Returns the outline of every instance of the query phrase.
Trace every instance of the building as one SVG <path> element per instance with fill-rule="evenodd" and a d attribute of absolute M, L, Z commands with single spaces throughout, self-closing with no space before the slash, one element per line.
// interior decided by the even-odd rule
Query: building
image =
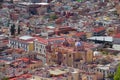
<path fill-rule="evenodd" d="M 120 4 L 117 4 L 115 7 L 117 11 L 117 14 L 120 15 Z"/>
<path fill-rule="evenodd" d="M 75 37 L 80 39 L 84 41 L 85 39 L 86 41 L 86 33 L 84 32 L 77 32 L 75 35 Z"/>
<path fill-rule="evenodd" d="M 99 28 L 94 28 L 93 32 L 93 36 L 104 36 L 105 34 L 105 28 L 103 27 L 97 27 Z"/>
<path fill-rule="evenodd" d="M 40 3 L 36 3 L 40 1 L 38 0 L 33 0 L 30 2 L 22 2 L 18 4 L 20 5 L 18 5 L 21 9 L 24 8 L 28 11 L 29 14 L 34 14 L 32 15 L 40 14 L 42 12 L 46 12 L 47 10 L 47 6 L 50 4 L 45 2 Z M 38 9 L 40 10 L 37 10 Z"/>
<path fill-rule="evenodd" d="M 119 33 L 115 35 L 113 39 L 113 49 L 118 50 L 120 50 L 120 33 Z"/>
<path fill-rule="evenodd" d="M 54 45 L 52 46 L 62 44 L 65 40 L 65 38 L 64 37 L 60 37 L 50 38 L 46 39 L 48 38 L 39 38 L 41 37 L 38 38 L 34 41 L 35 51 L 36 52 L 43 54 L 46 54 L 46 49 L 47 45 L 52 44 Z"/>
<path fill-rule="evenodd" d="M 64 26 L 62 27 L 57 27 L 54 31 L 55 34 L 60 35 L 61 33 L 65 33 L 65 34 L 70 32 L 71 31 L 76 31 L 76 29 L 72 27 Z"/>
<path fill-rule="evenodd" d="M 63 37 L 50 38 L 46 39 L 48 38 L 42 38 L 38 37 L 34 42 L 34 51 L 38 53 L 39 54 L 38 57 L 39 58 L 43 60 L 43 63 L 47 62 L 46 61 L 46 57 L 45 57 L 48 50 L 49 49 L 50 49 L 51 44 L 53 46 L 54 46 L 62 44 L 64 42 L 65 38 Z M 49 50 L 49 51 L 50 51 L 51 50 Z M 42 55 L 42 56 L 41 57 L 41 55 Z"/>
<path fill-rule="evenodd" d="M 87 74 L 83 74 L 81 78 L 83 78 L 80 80 L 97 80 L 97 78 L 96 74 L 92 73 L 88 73 L 88 76 Z"/>
<path fill-rule="evenodd" d="M 74 42 L 70 41 L 70 43 L 66 41 L 63 43 L 64 44 L 58 47 L 54 47 L 52 50 L 52 52 L 48 52 L 46 58 L 47 56 L 47 63 L 50 65 L 57 64 L 62 65 L 66 65 L 68 66 L 77 68 L 80 67 L 81 64 L 84 63 L 88 63 L 92 62 L 93 58 L 93 53 L 92 49 L 90 49 L 86 48 L 89 46 L 87 44 L 79 42 L 80 41 Z"/>
<path fill-rule="evenodd" d="M 33 51 L 34 49 L 33 40 L 34 42 L 35 38 L 31 36 L 25 35 L 26 36 L 22 36 L 17 38 L 13 38 L 9 39 L 9 46 L 12 48 L 19 48 L 24 50 L 25 51 Z"/>
<path fill-rule="evenodd" d="M 26 78 L 21 75 L 29 74 L 30 71 L 35 69 L 37 68 L 41 68 L 39 67 L 43 66 L 43 64 L 41 60 L 36 58 L 36 54 L 31 53 L 33 54 L 28 53 L 30 54 L 25 54 L 25 52 L 23 52 L 17 53 L 19 52 L 18 49 L 14 49 L 13 51 L 13 48 L 11 52 L 13 53 L 8 53 L 6 52 L 1 54 L 3 55 L 0 55 L 0 72 L 3 72 L 1 73 L 6 74 L 4 75 L 10 79 L 8 80 L 13 80 L 11 79 L 15 80 L 19 80 L 19 78 L 23 78 L 26 79 L 27 77 Z M 9 50 L 8 52 L 10 52 Z M 23 77 L 20 77 L 21 76 Z"/>
<path fill-rule="evenodd" d="M 32 77 L 26 80 L 30 80 L 32 79 L 35 80 L 33 79 L 38 80 L 80 80 L 79 77 L 80 77 L 79 74 L 79 69 L 74 68 L 70 67 L 60 66 L 56 66 L 50 67 L 52 66 L 46 66 L 46 68 L 45 66 L 43 70 L 42 68 L 37 70 L 34 72 Z"/>

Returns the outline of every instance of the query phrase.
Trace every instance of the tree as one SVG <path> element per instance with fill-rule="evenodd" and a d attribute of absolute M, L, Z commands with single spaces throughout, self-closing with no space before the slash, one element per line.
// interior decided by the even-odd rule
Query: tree
<path fill-rule="evenodd" d="M 20 25 L 18 27 L 18 34 L 20 34 L 21 30 Z"/>
<path fill-rule="evenodd" d="M 11 35 L 15 35 L 15 25 L 14 23 L 11 27 L 10 31 L 11 33 Z"/>
<path fill-rule="evenodd" d="M 77 0 L 78 2 L 82 2 L 82 0 Z"/>
<path fill-rule="evenodd" d="M 120 63 L 119 65 L 116 72 L 114 76 L 114 80 L 120 80 Z"/>
<path fill-rule="evenodd" d="M 5 77 L 1 80 L 9 80 L 9 78 Z"/>
<path fill-rule="evenodd" d="M 50 19 L 54 20 L 58 18 L 56 14 L 52 14 L 51 16 L 50 14 Z"/>
<path fill-rule="evenodd" d="M 107 78 L 108 76 L 108 78 L 113 80 L 114 76 L 114 74 L 108 74 Z"/>

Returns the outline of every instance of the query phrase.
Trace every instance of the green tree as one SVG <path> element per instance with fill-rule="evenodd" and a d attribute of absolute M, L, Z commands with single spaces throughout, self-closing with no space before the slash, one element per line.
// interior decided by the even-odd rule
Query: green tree
<path fill-rule="evenodd" d="M 78 2 L 82 2 L 82 0 L 77 0 Z"/>
<path fill-rule="evenodd" d="M 114 74 L 108 74 L 108 76 L 107 77 L 111 79 L 115 78 L 114 77 Z"/>
<path fill-rule="evenodd" d="M 51 16 L 50 14 L 50 19 L 54 20 L 57 19 L 57 15 L 56 14 L 52 14 Z"/>
<path fill-rule="evenodd" d="M 120 63 L 119 65 L 116 72 L 114 76 L 114 80 L 120 80 Z"/>
<path fill-rule="evenodd" d="M 9 80 L 9 78 L 5 77 L 1 80 Z"/>
<path fill-rule="evenodd" d="M 102 51 L 102 54 L 108 55 L 108 52 L 106 51 Z"/>

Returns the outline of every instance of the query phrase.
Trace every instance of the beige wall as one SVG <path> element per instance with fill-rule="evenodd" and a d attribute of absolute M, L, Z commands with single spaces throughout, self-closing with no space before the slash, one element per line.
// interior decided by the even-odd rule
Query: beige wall
<path fill-rule="evenodd" d="M 86 62 L 92 62 L 93 60 L 93 51 L 89 49 L 88 48 L 86 55 Z"/>
<path fill-rule="evenodd" d="M 113 47 L 115 50 L 120 50 L 120 45 L 118 44 L 114 44 Z"/>

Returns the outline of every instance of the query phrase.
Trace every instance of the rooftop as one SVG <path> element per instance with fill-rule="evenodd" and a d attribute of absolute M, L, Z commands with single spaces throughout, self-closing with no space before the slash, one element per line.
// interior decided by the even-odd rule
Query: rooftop
<path fill-rule="evenodd" d="M 62 42 L 66 39 L 64 37 L 60 37 L 50 38 L 46 39 L 46 38 L 37 37 L 36 40 L 41 43 L 44 44 L 48 44 L 48 42 L 53 43 L 51 44 L 56 44 L 62 41 Z"/>
<path fill-rule="evenodd" d="M 56 70 L 49 70 L 49 71 L 51 75 L 57 75 L 55 76 L 61 75 L 66 73 L 66 71 L 63 71 L 59 69 L 54 69 Z"/>
<path fill-rule="evenodd" d="M 113 41 L 113 37 L 109 36 L 94 36 L 87 39 L 92 40 L 105 41 L 112 42 Z"/>
<path fill-rule="evenodd" d="M 34 39 L 32 38 L 34 37 L 27 35 L 19 37 L 19 39 L 26 40 Z"/>
<path fill-rule="evenodd" d="M 31 5 L 49 5 L 49 3 L 37 3 L 25 2 L 20 2 L 22 3 L 18 3 L 20 4 L 28 6 Z"/>
<path fill-rule="evenodd" d="M 105 70 L 109 70 L 109 66 L 100 65 L 99 64 L 97 68 Z"/>
<path fill-rule="evenodd" d="M 85 32 L 80 32 L 76 33 L 76 36 L 82 36 L 86 34 Z"/>
<path fill-rule="evenodd" d="M 119 33 L 115 35 L 114 38 L 120 38 L 120 33 Z"/>
<path fill-rule="evenodd" d="M 94 28 L 94 32 L 99 32 L 105 30 L 105 28 L 103 27 L 97 27 L 99 28 Z"/>

